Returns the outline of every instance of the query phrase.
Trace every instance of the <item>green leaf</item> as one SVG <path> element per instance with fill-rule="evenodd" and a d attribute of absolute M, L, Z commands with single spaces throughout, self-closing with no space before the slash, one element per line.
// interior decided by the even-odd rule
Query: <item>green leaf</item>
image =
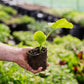
<path fill-rule="evenodd" d="M 45 42 L 46 38 L 45 34 L 41 31 L 36 31 L 38 32 L 35 32 L 34 36 L 34 40 L 35 40 L 41 45 Z"/>
<path fill-rule="evenodd" d="M 69 22 L 64 18 L 62 19 L 61 19 L 57 21 L 54 23 L 49 23 L 48 25 L 51 27 L 56 29 L 57 28 L 67 28 L 72 29 L 73 28 L 73 24 Z"/>

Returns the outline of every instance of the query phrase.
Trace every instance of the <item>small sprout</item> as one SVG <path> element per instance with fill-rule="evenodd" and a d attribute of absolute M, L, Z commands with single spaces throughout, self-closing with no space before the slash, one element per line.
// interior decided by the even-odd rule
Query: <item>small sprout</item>
<path fill-rule="evenodd" d="M 34 36 L 34 40 L 36 40 L 40 45 L 40 51 L 41 49 L 43 44 L 46 40 L 46 38 L 45 34 L 41 31 L 36 31 L 38 32 L 35 32 Z"/>
<path fill-rule="evenodd" d="M 65 18 L 61 19 L 53 23 L 48 23 L 48 26 L 52 28 L 52 29 L 48 34 L 46 37 L 45 34 L 41 31 L 37 31 L 34 35 L 34 40 L 36 40 L 40 45 L 40 51 L 41 49 L 43 44 L 51 33 L 55 30 L 54 29 L 60 28 L 64 28 L 71 29 L 73 28 L 73 24 L 69 22 L 68 22 Z"/>

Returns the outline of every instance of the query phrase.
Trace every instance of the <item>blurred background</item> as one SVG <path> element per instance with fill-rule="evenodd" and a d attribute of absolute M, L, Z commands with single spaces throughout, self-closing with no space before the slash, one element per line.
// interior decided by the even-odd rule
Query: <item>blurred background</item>
<path fill-rule="evenodd" d="M 83 0 L 58 0 L 60 1 L 56 0 L 44 0 L 46 1 L 40 0 L 2 0 L 5 1 L 7 4 L 7 1 L 11 1 L 9 3 L 16 4 L 20 3 L 18 4 L 26 4 L 24 3 L 29 4 L 37 4 L 45 6 L 52 8 L 71 8 L 72 9 L 84 11 L 84 9 Z"/>
<path fill-rule="evenodd" d="M 11 46 L 20 47 L 26 47 L 30 46 L 34 47 L 34 48 L 39 46 L 39 45 L 35 40 L 34 42 L 33 35 L 34 33 L 39 30 L 44 32 L 47 35 L 51 30 L 51 28 L 46 26 L 48 23 L 53 22 L 54 22 L 60 19 L 65 18 L 74 25 L 72 29 L 67 29 L 63 28 L 57 29 L 49 36 L 47 40 L 43 46 L 48 48 L 48 61 L 50 64 L 50 65 L 47 70 L 37 74 L 33 74 L 23 69 L 16 64 L 11 62 L 8 62 L 0 61 L 0 84 L 84 84 L 84 4 L 83 6 L 84 1 L 82 0 L 0 0 L 0 42 L 4 43 Z"/>

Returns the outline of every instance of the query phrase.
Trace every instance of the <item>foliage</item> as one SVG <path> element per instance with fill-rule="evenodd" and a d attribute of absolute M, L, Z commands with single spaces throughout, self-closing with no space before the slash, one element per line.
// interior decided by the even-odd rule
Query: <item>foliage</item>
<path fill-rule="evenodd" d="M 72 50 L 74 53 L 74 49 L 81 51 L 79 50 L 83 49 L 83 48 L 82 44 L 83 46 L 83 42 L 77 38 L 75 37 L 73 37 L 69 35 L 66 36 L 62 37 L 63 38 L 59 37 L 56 37 L 53 42 L 59 45 L 61 45 L 65 47 L 65 49 Z"/>
<path fill-rule="evenodd" d="M 28 23 L 28 28 L 32 31 L 34 32 L 39 31 L 45 32 L 44 33 L 46 36 L 52 29 L 52 28 L 45 25 L 49 23 L 47 22 L 43 22 L 45 21 L 40 22 L 36 21 L 36 22 L 29 24 Z M 56 29 L 52 32 L 54 33 L 50 33 L 52 34 L 50 35 L 54 37 L 57 33 L 58 35 L 61 29 Z"/>
<path fill-rule="evenodd" d="M 49 23 L 48 26 L 52 28 L 52 29 L 45 38 L 45 34 L 41 31 L 39 31 L 35 32 L 34 36 L 34 40 L 36 40 L 40 45 L 40 50 L 42 46 L 42 45 L 45 41 L 50 35 L 54 30 L 54 29 L 61 28 L 71 28 L 69 29 L 73 28 L 73 27 L 72 23 L 68 22 L 64 17 L 63 19 L 61 19 L 53 23 Z"/>
<path fill-rule="evenodd" d="M 30 17 L 26 15 L 19 17 L 20 16 L 15 17 L 17 16 L 11 16 L 10 13 L 15 15 L 17 13 L 13 12 L 16 10 L 14 10 L 10 7 L 7 7 L 0 5 L 0 21 L 1 19 L 4 23 L 9 24 L 20 24 L 27 23 L 31 23 L 35 22 L 35 19 L 32 17 Z M 9 11 L 9 9 L 10 9 L 10 10 Z"/>
<path fill-rule="evenodd" d="M 21 23 L 31 23 L 35 22 L 35 19 L 32 17 L 30 17 L 26 15 L 21 18 Z"/>
<path fill-rule="evenodd" d="M 80 60 L 77 55 L 80 50 L 83 49 L 84 49 L 83 45 L 84 43 L 84 41 L 82 41 L 76 38 L 77 37 L 73 37 L 69 35 L 68 36 L 60 37 L 56 37 L 53 42 L 54 43 L 50 43 L 46 41 L 43 46 L 47 47 L 45 46 L 47 46 L 48 52 L 48 62 L 53 62 L 55 64 L 60 64 L 61 61 L 65 61 L 65 64 L 67 64 L 69 69 L 74 72 L 75 72 L 75 67 L 74 67 L 75 65 L 78 69 L 77 73 L 75 73 L 76 75 L 77 80 L 80 82 L 84 82 L 83 79 L 84 81 L 83 76 L 84 76 L 83 73 L 84 75 L 83 71 L 84 61 L 83 63 L 84 59 Z M 35 41 L 27 41 L 25 42 L 27 46 L 29 46 L 36 47 L 40 45 Z M 18 46 L 20 47 L 24 46 L 22 45 Z M 40 75 L 45 75 L 43 73 Z M 53 70 L 55 70 L 54 68 Z M 53 71 L 52 72 L 53 74 Z"/>
<path fill-rule="evenodd" d="M 54 23 L 52 23 L 50 27 L 55 28 L 53 29 L 60 28 L 68 28 L 72 29 L 73 27 L 72 23 L 68 22 L 64 17 L 63 19 L 61 19 L 57 21 Z"/>
<path fill-rule="evenodd" d="M 84 24 L 84 12 L 82 12 L 70 9 L 66 9 L 62 8 L 64 9 L 60 8 L 55 8 L 57 9 L 45 9 L 43 10 L 44 12 L 56 15 L 58 17 L 62 18 L 63 17 L 69 20 L 70 21 L 71 21 L 77 24 L 80 24 L 80 26 L 84 26 L 83 22 Z"/>
<path fill-rule="evenodd" d="M 15 31 L 14 33 L 13 31 L 13 36 L 17 39 L 24 42 L 25 41 L 29 41 L 33 40 L 33 33 L 28 31 Z"/>
<path fill-rule="evenodd" d="M 0 11 L 3 11 L 11 15 L 16 15 L 17 13 L 17 11 L 11 7 L 10 7 L 3 5 L 0 4 Z"/>
<path fill-rule="evenodd" d="M 56 37 L 52 43 L 46 41 L 43 46 L 47 46 L 48 52 L 48 61 L 50 64 L 49 68 L 47 70 L 35 75 L 25 70 L 24 70 L 16 64 L 14 63 L 8 62 L 4 62 L 0 61 L 0 84 L 34 84 L 78 84 L 75 78 L 76 77 L 78 81 L 80 84 L 84 83 L 84 55 L 82 55 L 83 57 L 82 59 L 78 58 L 78 51 L 79 53 L 81 49 L 84 49 L 83 44 L 84 46 L 84 40 L 82 41 L 81 41 L 78 39 L 69 35 L 68 36 L 60 37 Z M 28 23 L 34 22 L 34 23 L 30 24 L 28 27 L 35 32 L 39 30 L 40 31 L 44 32 L 46 36 L 48 33 L 48 32 L 52 31 L 52 29 L 51 27 L 59 28 L 62 27 L 56 23 L 55 24 L 56 26 L 53 26 L 49 27 L 45 26 L 48 23 L 46 22 L 35 22 L 36 21 L 32 18 L 28 16 L 18 17 L 15 18 L 10 16 L 11 13 L 13 15 L 17 13 L 12 12 L 12 9 L 10 8 L 6 9 L 4 5 L 2 11 L 1 6 L 0 4 L 0 20 L 3 20 L 5 23 L 10 24 Z M 35 41 L 33 41 L 33 34 L 32 32 L 24 31 L 17 31 L 19 32 L 14 32 L 13 35 L 16 39 L 22 41 L 20 44 L 14 46 L 22 47 L 26 47 L 29 46 L 36 47 L 40 45 Z M 58 11 L 58 15 L 64 17 L 66 17 L 68 20 L 73 21 L 76 23 L 80 23 L 83 27 L 84 14 L 82 12 L 72 11 L 73 10 L 67 11 L 69 10 L 65 11 L 64 10 L 59 12 Z M 0 24 L 0 41 L 3 42 L 7 42 L 8 38 L 9 36 L 10 38 L 10 32 L 9 28 L 5 25 L 4 24 Z M 63 23 L 67 23 L 65 19 L 61 19 L 64 20 L 57 23 L 61 24 L 63 22 L 62 28 L 63 27 L 69 27 Z M 59 65 L 61 65 L 60 62 L 64 62 L 66 63 L 61 66 Z M 27 45 L 22 45 L 25 43 Z M 58 32 L 57 31 L 57 30 L 53 32 Z M 73 74 L 74 71 L 75 75 L 75 76 Z M 56 33 L 52 33 L 54 34 Z M 40 41 L 42 41 L 41 39 Z M 45 41 L 44 39 L 43 41 Z M 73 72 L 71 72 L 72 70 Z M 72 28 L 72 25 L 71 26 Z M 45 39 L 45 36 L 44 37 Z M 57 26 L 58 25 L 58 27 Z"/>
<path fill-rule="evenodd" d="M 60 49 L 60 51 L 62 55 L 61 57 L 60 55 L 61 60 L 66 62 L 68 66 L 71 70 L 72 71 L 74 72 L 79 83 L 82 84 L 84 81 L 84 55 L 82 51 L 80 50 L 84 50 L 84 45 L 83 47 L 84 43 L 84 40 L 82 41 L 75 37 L 73 37 L 69 35 L 67 36 L 62 37 L 64 38 L 58 37 L 54 39 L 54 43 L 55 43 L 61 46 L 64 46 L 64 50 L 62 53 Z M 63 54 L 64 53 L 66 54 Z"/>
<path fill-rule="evenodd" d="M 12 17 L 10 15 L 3 11 L 0 11 L 0 20 L 4 21 L 10 19 Z"/>
<path fill-rule="evenodd" d="M 71 12 L 66 13 L 62 16 L 64 17 L 71 21 L 73 21 L 75 23 L 79 24 L 80 22 L 80 26 L 81 25 L 80 21 L 84 18 L 84 13 L 83 12 L 73 11 Z"/>
<path fill-rule="evenodd" d="M 34 35 L 33 39 L 34 37 L 34 41 L 35 40 L 40 44 L 40 48 L 46 40 L 46 38 L 45 34 L 41 31 L 37 31 Z"/>
<path fill-rule="evenodd" d="M 72 73 L 68 73 L 70 72 L 67 68 L 67 66 L 64 66 L 62 67 L 58 65 L 54 65 L 53 63 L 50 63 L 50 65 L 48 69 L 46 71 L 39 74 L 35 74 L 35 75 L 25 70 L 24 70 L 16 64 L 15 63 L 7 62 L 2 62 L 1 60 L 0 65 L 0 77 L 1 81 L 0 79 L 0 84 L 4 84 L 2 83 L 7 84 L 29 84 L 27 83 L 31 84 L 35 83 L 33 84 L 57 84 L 55 83 L 60 84 L 68 84 L 66 83 L 73 84 L 78 84 L 76 80 L 74 79 L 74 75 Z"/>
<path fill-rule="evenodd" d="M 27 23 L 31 23 L 35 22 L 35 19 L 32 17 L 30 17 L 26 15 L 19 17 L 13 17 L 10 19 L 4 21 L 5 23 L 10 25 L 11 24 L 22 24 Z"/>
<path fill-rule="evenodd" d="M 56 9 L 52 8 L 54 9 L 43 9 L 43 11 L 47 13 L 56 15 L 58 17 L 62 17 L 62 15 L 68 12 L 74 11 L 72 9 L 62 8 L 54 8 Z"/>
<path fill-rule="evenodd" d="M 44 46 L 47 46 L 48 50 L 48 61 L 50 62 L 50 66 L 49 67 L 46 71 L 39 74 L 37 74 L 35 75 L 29 72 L 24 70 L 17 65 L 18 64 L 7 62 L 0 62 L 0 71 L 1 75 L 0 76 L 1 80 L 0 83 L 3 84 L 1 83 L 7 84 L 11 83 L 16 84 L 21 84 L 25 83 L 26 84 L 28 83 L 33 84 L 33 83 L 40 84 L 64 84 L 68 83 L 73 84 L 77 84 L 77 82 L 74 78 L 73 74 L 71 73 L 69 69 L 67 69 L 66 65 L 61 67 L 60 65 L 56 65 L 59 59 L 60 58 L 61 58 L 60 61 L 63 57 L 67 59 L 69 56 L 69 59 L 73 57 L 74 56 L 73 52 L 65 49 L 64 46 L 60 45 L 57 45 L 53 43 L 45 42 Z M 39 44 L 36 43 L 38 42 L 32 41 L 33 39 L 31 39 L 31 38 L 33 34 L 31 33 L 26 32 L 25 35 L 23 31 L 19 31 L 18 33 L 17 31 L 18 37 L 19 40 L 22 36 L 24 37 L 20 40 L 25 41 L 25 43 L 29 46 L 35 47 Z M 16 46 L 23 47 L 23 44 L 22 43 Z M 31 37 L 25 37 L 28 35 L 29 35 L 31 36 Z M 27 40 L 30 40 L 30 39 L 32 40 L 30 41 Z M 23 39 L 24 38 L 26 39 Z"/>
<path fill-rule="evenodd" d="M 1 24 L 0 25 L 0 41 L 3 42 L 7 42 L 8 38 L 9 36 L 10 38 L 10 32 L 9 27 L 5 26 L 7 25 Z"/>

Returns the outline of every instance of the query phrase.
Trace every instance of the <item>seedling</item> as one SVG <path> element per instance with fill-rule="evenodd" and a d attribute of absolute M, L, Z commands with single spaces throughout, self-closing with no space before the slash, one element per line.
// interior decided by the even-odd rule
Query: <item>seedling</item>
<path fill-rule="evenodd" d="M 45 70 L 47 66 L 47 48 L 43 47 L 42 47 L 44 42 L 45 42 L 48 37 L 54 30 L 54 29 L 59 28 L 71 28 L 69 29 L 73 28 L 73 25 L 64 18 L 62 19 L 61 19 L 53 23 L 50 23 L 47 25 L 53 29 L 48 33 L 47 37 L 42 31 L 37 31 L 34 35 L 34 40 L 35 40 L 39 43 L 40 47 L 37 47 L 29 51 L 28 52 L 28 62 L 31 67 L 36 70 L 40 67 L 43 67 L 42 70 Z"/>
<path fill-rule="evenodd" d="M 48 33 L 47 37 L 42 31 L 39 31 L 35 32 L 34 36 L 34 40 L 35 40 L 39 43 L 40 47 L 40 51 L 41 51 L 43 43 L 44 43 L 49 36 L 55 29 L 59 28 L 63 28 L 72 29 L 73 27 L 72 23 L 68 22 L 64 17 L 63 19 L 61 19 L 53 23 L 48 23 L 48 26 L 52 28 L 52 30 Z"/>

